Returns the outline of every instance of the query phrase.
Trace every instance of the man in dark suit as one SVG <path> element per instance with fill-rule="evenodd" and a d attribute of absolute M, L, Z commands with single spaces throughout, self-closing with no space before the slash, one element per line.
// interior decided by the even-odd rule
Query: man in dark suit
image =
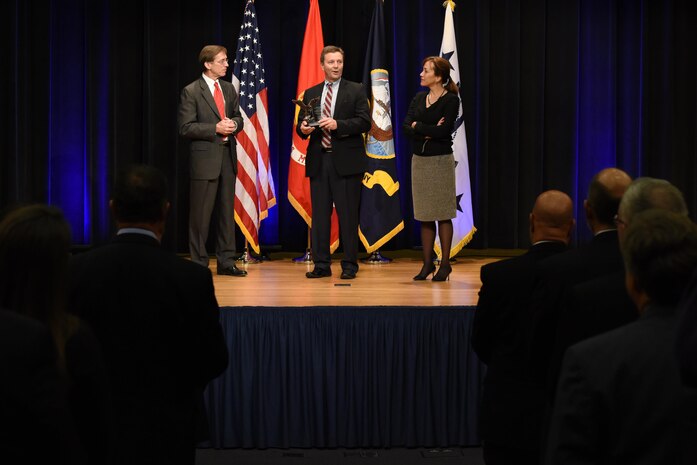
<path fill-rule="evenodd" d="M 685 388 L 681 381 L 675 355 L 676 305 L 697 263 L 697 226 L 685 216 L 657 208 L 635 215 L 622 241 L 622 251 L 626 266 L 626 287 L 640 314 L 639 320 L 572 346 L 566 351 L 559 382 L 552 418 L 546 459 L 548 464 L 694 464 L 697 456 L 697 390 Z"/>
<path fill-rule="evenodd" d="M 219 311 L 209 270 L 159 247 L 169 206 L 166 195 L 167 182 L 163 173 L 149 166 L 133 166 L 117 177 L 110 205 L 118 227 L 117 236 L 110 244 L 73 257 L 71 261 L 72 283 L 70 308 L 91 325 L 102 346 L 113 398 L 113 433 L 109 454 L 110 464 L 193 464 L 197 437 L 196 420 L 201 417 L 202 393 L 207 383 L 227 367 L 228 354 L 219 320 Z"/>
<path fill-rule="evenodd" d="M 199 60 L 204 69 L 201 77 L 184 88 L 181 93 L 178 116 L 179 134 L 190 141 L 190 191 L 189 244 L 191 260 L 208 268 L 209 258 L 206 248 L 212 212 L 217 203 L 217 238 L 216 242 L 217 274 L 245 277 L 247 272 L 235 266 L 236 251 L 235 238 L 234 205 L 237 163 L 235 134 L 242 130 L 243 122 L 239 109 L 238 95 L 230 82 L 222 80 L 228 70 L 228 60 L 225 47 L 217 45 L 207 45 L 200 51 Z"/>
<path fill-rule="evenodd" d="M 555 388 L 564 353 L 568 347 L 576 343 L 634 321 L 637 317 L 636 307 L 626 291 L 624 266 L 621 270 L 576 285 L 571 290 L 560 315 L 550 369 L 551 389 Z M 658 208 L 686 216 L 688 212 L 684 197 L 678 189 L 666 180 L 644 177 L 634 180 L 627 189 L 621 200 L 616 219 L 620 244 L 627 226 L 631 223 L 633 217 L 643 211 Z"/>
<path fill-rule="evenodd" d="M 67 379 L 59 373 L 57 350 L 49 329 L 38 321 L 13 312 L 0 309 L 0 390 L 0 462 L 10 464 L 61 464 L 70 465 L 87 463 L 86 455 L 79 441 L 67 404 Z"/>
<path fill-rule="evenodd" d="M 624 171 L 614 168 L 601 169 L 590 182 L 587 198 L 584 202 L 586 221 L 594 236 L 589 243 L 542 261 L 537 270 L 531 306 L 532 310 L 532 329 L 530 335 L 530 353 L 529 365 L 532 375 L 542 382 L 547 383 L 552 397 L 554 381 L 549 378 L 550 363 L 557 330 L 559 314 L 567 301 L 568 293 L 572 286 L 599 276 L 621 270 L 623 266 L 614 218 L 622 197 L 632 180 Z"/>
<path fill-rule="evenodd" d="M 339 220 L 341 239 L 344 251 L 344 258 L 341 263 L 341 279 L 354 279 L 358 270 L 358 229 L 360 198 L 362 178 L 367 166 L 367 162 L 362 134 L 370 129 L 371 122 L 366 95 L 361 84 L 342 79 L 344 60 L 344 50 L 335 46 L 325 46 L 321 53 L 320 62 L 325 75 L 325 81 L 304 91 L 303 101 L 307 104 L 315 98 L 322 109 L 318 127 L 310 126 L 304 119 L 307 112 L 301 111 L 298 119 L 303 121 L 295 129 L 301 138 L 311 138 L 307 149 L 306 176 L 310 177 L 312 212 L 312 230 L 311 235 L 314 265 L 314 270 L 306 273 L 307 278 L 319 278 L 331 276 L 330 238 L 332 209 L 335 204 Z"/>
<path fill-rule="evenodd" d="M 521 256 L 485 265 L 481 270 L 482 285 L 474 321 L 472 337 L 472 346 L 479 357 L 487 366 L 481 410 L 481 419 L 484 460 L 488 465 L 505 464 L 538 464 L 540 459 L 539 440 L 541 433 L 541 416 L 545 404 L 542 386 L 531 381 L 525 370 L 525 336 L 529 323 L 529 301 L 533 283 L 534 269 L 540 260 L 566 250 L 574 224 L 572 199 L 563 192 L 552 190 L 539 195 L 529 217 L 531 248 Z"/>

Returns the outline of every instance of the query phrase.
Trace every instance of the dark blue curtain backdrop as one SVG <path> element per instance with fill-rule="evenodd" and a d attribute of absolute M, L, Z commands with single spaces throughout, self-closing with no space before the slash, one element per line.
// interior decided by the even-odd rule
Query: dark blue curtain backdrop
<path fill-rule="evenodd" d="M 697 56 L 697 11 L 690 0 L 459 0 L 455 13 L 475 220 L 478 231 L 469 248 L 507 248 L 528 246 L 527 215 L 537 193 L 553 187 L 566 191 L 577 201 L 578 239 L 588 239 L 581 207 L 591 175 L 606 166 L 620 166 L 633 176 L 646 175 L 669 179 L 685 192 L 691 211 L 697 210 Z M 188 208 L 187 148 L 177 135 L 176 115 L 180 89 L 200 75 L 197 54 L 205 43 L 222 43 L 234 54 L 245 1 L 241 0 L 158 1 L 10 0 L 0 18 L 2 70 L 0 74 L 0 208 L 19 202 L 42 201 L 61 206 L 69 217 L 77 244 L 98 244 L 113 233 L 107 203 L 114 170 L 130 162 L 145 162 L 161 168 L 170 177 L 173 206 L 165 239 L 167 246 L 185 252 Z M 278 202 L 260 228 L 262 246 L 281 245 L 284 250 L 301 251 L 306 246 L 306 226 L 287 200 L 287 176 L 298 65 L 309 0 L 257 0 L 256 5 L 269 87 L 271 155 Z M 384 4 L 401 200 L 406 227 L 385 249 L 408 248 L 419 244 L 418 225 L 412 219 L 410 183 L 410 145 L 399 127 L 412 96 L 418 91 L 421 59 L 439 52 L 444 12 L 441 0 L 386 0 Z M 346 52 L 345 78 L 360 81 L 374 0 L 319 0 L 325 42 L 342 46 Z"/>

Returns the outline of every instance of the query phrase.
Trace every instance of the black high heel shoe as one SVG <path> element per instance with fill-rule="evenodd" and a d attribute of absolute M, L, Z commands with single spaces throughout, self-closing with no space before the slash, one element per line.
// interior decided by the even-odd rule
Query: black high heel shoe
<path fill-rule="evenodd" d="M 423 265 L 421 271 L 417 275 L 413 277 L 413 280 L 426 280 L 429 274 L 434 274 L 435 276 L 435 264 L 431 263 L 430 266 L 426 265 Z"/>
<path fill-rule="evenodd" d="M 451 265 L 441 265 L 437 273 L 433 276 L 432 281 L 437 281 L 439 282 L 449 280 L 449 276 L 452 270 L 452 269 Z"/>

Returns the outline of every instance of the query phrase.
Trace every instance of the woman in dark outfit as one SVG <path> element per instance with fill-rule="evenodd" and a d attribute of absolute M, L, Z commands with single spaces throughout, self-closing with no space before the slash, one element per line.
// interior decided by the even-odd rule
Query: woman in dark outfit
<path fill-rule="evenodd" d="M 413 140 L 412 175 L 412 191 L 414 218 L 421 222 L 421 235 L 423 250 L 423 267 L 413 280 L 424 280 L 435 271 L 432 255 L 436 234 L 436 222 L 442 250 L 441 264 L 438 272 L 434 274 L 432 281 L 446 281 L 452 269 L 449 260 L 453 231 L 452 220 L 456 215 L 455 162 L 452 150 L 452 132 L 459 108 L 458 86 L 450 80 L 450 64 L 446 59 L 436 56 L 424 58 L 421 75 L 421 85 L 428 88 L 428 92 L 420 92 L 412 99 L 403 127 Z"/>
<path fill-rule="evenodd" d="M 52 334 L 58 355 L 58 367 L 67 385 L 67 401 L 80 445 L 69 463 L 83 463 L 77 459 L 84 451 L 88 465 L 105 463 L 108 432 L 108 395 L 107 376 L 98 341 L 90 328 L 83 322 L 66 311 L 66 295 L 71 237 L 70 227 L 60 209 L 46 205 L 36 204 L 19 207 L 10 211 L 0 222 L 0 307 L 31 317 L 46 325 Z"/>

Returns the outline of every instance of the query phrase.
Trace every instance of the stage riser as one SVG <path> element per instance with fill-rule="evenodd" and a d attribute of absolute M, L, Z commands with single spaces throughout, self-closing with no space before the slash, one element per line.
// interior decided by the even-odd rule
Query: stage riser
<path fill-rule="evenodd" d="M 398 307 L 315 307 L 309 308 L 227 307 L 221 309 L 221 319 L 230 352 L 230 366 L 224 374 L 209 385 L 206 398 L 210 414 L 212 446 L 222 448 L 431 447 L 479 445 L 478 404 L 484 369 L 470 348 L 469 338 L 474 312 L 472 307 L 410 308 Z"/>

